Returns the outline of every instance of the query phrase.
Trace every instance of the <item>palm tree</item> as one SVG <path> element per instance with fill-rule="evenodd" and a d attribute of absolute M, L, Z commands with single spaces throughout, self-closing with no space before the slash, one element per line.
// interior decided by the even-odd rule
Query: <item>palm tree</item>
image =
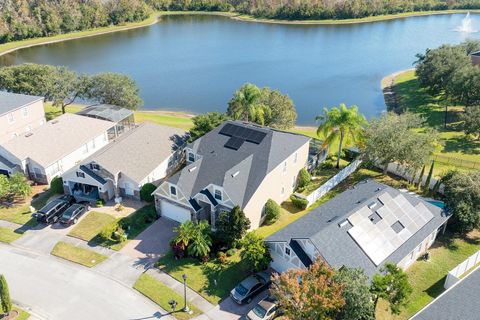
<path fill-rule="evenodd" d="M 317 130 L 317 134 L 319 137 L 322 133 L 325 138 L 324 145 L 327 146 L 327 145 L 331 146 L 333 142 L 339 139 L 339 146 L 336 167 L 339 168 L 340 158 L 341 153 L 344 140 L 350 136 L 354 142 L 358 141 L 362 136 L 363 129 L 367 122 L 364 116 L 358 112 L 358 106 L 352 106 L 349 108 L 344 104 L 340 104 L 340 108 L 334 107 L 329 110 L 324 107 L 324 114 L 316 117 L 316 120 L 320 121 L 320 124 Z"/>
<path fill-rule="evenodd" d="M 261 103 L 260 99 L 262 95 L 262 90 L 255 85 L 250 83 L 245 83 L 239 90 L 235 92 L 234 97 L 230 100 L 227 114 L 231 117 L 236 120 L 250 121 L 258 123 L 262 125 L 265 123 L 265 117 L 271 114 L 271 109 L 267 106 Z"/>
<path fill-rule="evenodd" d="M 206 220 L 202 220 L 197 224 L 195 225 L 195 229 L 192 241 L 188 247 L 188 251 L 189 255 L 201 258 L 206 256 L 210 253 L 212 242 L 211 235 L 210 237 L 211 228 Z"/>
<path fill-rule="evenodd" d="M 177 227 L 172 230 L 175 230 L 173 231 L 178 233 L 174 241 L 177 244 L 182 243 L 186 248 L 193 239 L 195 232 L 196 226 L 192 221 L 188 220 L 183 223 Z"/>

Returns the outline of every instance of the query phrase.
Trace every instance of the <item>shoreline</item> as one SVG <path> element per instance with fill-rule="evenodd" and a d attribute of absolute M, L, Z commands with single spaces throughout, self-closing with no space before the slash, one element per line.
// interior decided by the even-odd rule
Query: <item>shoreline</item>
<path fill-rule="evenodd" d="M 410 72 L 415 70 L 415 68 L 410 68 L 398 71 L 397 71 L 386 76 L 381 80 L 381 88 L 383 93 L 384 101 L 386 108 L 388 112 L 392 111 L 398 114 L 402 112 L 402 111 L 398 102 L 396 94 L 394 89 L 395 85 L 395 81 L 399 75 L 401 75 L 405 73 Z"/>
<path fill-rule="evenodd" d="M 261 18 L 256 18 L 252 16 L 234 12 L 206 11 L 157 11 L 144 21 L 131 23 L 120 26 L 109 26 L 100 28 L 74 32 L 47 37 L 28 39 L 0 44 L 0 57 L 18 50 L 43 45 L 97 36 L 117 32 L 126 31 L 151 26 L 159 22 L 163 16 L 180 15 L 206 15 L 221 16 L 229 18 L 233 20 L 246 22 L 288 25 L 344 25 L 370 23 L 423 16 L 452 14 L 472 12 L 473 13 L 480 13 L 480 9 L 469 10 L 465 9 L 445 10 L 414 12 L 410 12 L 388 15 L 371 16 L 363 18 L 348 19 L 342 20 L 281 20 Z"/>

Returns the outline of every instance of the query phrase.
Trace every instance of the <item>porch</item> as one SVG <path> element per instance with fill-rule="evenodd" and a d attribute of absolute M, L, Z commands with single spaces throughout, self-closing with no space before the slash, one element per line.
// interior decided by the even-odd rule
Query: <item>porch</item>
<path fill-rule="evenodd" d="M 70 194 L 74 196 L 77 201 L 86 201 L 93 202 L 93 203 L 100 199 L 100 196 L 98 187 L 96 186 L 74 182 L 69 182 L 69 184 Z"/>

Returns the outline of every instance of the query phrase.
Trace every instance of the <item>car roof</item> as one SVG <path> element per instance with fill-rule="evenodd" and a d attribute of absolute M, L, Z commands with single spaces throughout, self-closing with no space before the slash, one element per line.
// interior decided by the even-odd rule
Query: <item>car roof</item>
<path fill-rule="evenodd" d="M 259 272 L 255 274 L 258 278 L 259 277 L 266 282 L 270 281 L 271 275 L 270 273 L 266 271 L 261 271 L 263 272 Z"/>
<path fill-rule="evenodd" d="M 274 298 L 270 297 L 266 297 L 265 299 L 261 300 L 258 304 L 263 308 L 268 311 L 268 310 L 276 305 L 276 302 Z"/>
<path fill-rule="evenodd" d="M 240 283 L 247 289 L 250 289 L 255 285 L 260 282 L 257 278 L 253 276 L 249 276 Z"/>
<path fill-rule="evenodd" d="M 75 210 L 81 207 L 83 207 L 83 205 L 79 204 L 72 204 L 67 210 L 67 211 L 71 210 Z"/>

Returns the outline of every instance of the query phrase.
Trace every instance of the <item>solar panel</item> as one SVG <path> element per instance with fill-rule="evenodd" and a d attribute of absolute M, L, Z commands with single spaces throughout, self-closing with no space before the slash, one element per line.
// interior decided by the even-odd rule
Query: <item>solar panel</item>
<path fill-rule="evenodd" d="M 257 144 L 259 144 L 262 142 L 266 135 L 266 133 L 264 132 L 253 130 L 252 131 L 252 132 L 248 138 L 247 137 L 247 141 Z"/>
<path fill-rule="evenodd" d="M 252 130 L 247 128 L 243 128 L 243 127 L 241 128 L 242 130 L 238 132 L 236 136 L 245 140 L 247 140 L 247 139 L 250 135 Z"/>
<path fill-rule="evenodd" d="M 219 133 L 220 134 L 228 136 L 232 136 L 232 132 L 234 128 L 234 125 L 229 123 L 226 123 L 222 128 Z"/>
<path fill-rule="evenodd" d="M 224 146 L 225 147 L 234 150 L 238 150 L 244 142 L 245 140 L 242 139 L 237 137 L 231 137 Z"/>

